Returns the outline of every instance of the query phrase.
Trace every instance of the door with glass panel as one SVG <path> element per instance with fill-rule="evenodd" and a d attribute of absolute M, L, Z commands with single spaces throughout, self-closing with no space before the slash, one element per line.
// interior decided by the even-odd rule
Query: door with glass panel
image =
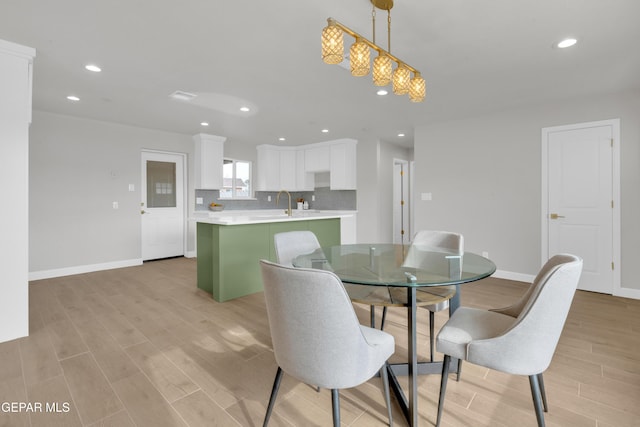
<path fill-rule="evenodd" d="M 141 197 L 142 257 L 143 261 L 184 255 L 185 246 L 184 179 L 185 160 L 184 155 L 178 154 L 143 151 L 142 155 L 141 176 L 142 174 Z"/>

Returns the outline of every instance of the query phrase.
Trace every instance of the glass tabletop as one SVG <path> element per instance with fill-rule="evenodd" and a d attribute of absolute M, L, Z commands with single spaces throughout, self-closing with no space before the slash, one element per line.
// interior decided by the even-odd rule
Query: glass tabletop
<path fill-rule="evenodd" d="M 391 244 L 350 244 L 321 248 L 309 254 L 300 255 L 292 261 L 295 267 L 321 269 L 333 271 L 344 282 L 367 285 L 392 286 L 404 287 L 413 286 L 418 287 L 431 286 L 454 285 L 475 281 L 489 276 L 495 272 L 496 266 L 491 260 L 469 252 L 459 254 L 440 251 L 428 246 Z"/>

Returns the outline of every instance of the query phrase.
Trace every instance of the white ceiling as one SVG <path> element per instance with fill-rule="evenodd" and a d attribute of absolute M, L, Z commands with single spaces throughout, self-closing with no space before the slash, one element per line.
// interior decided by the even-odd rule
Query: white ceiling
<path fill-rule="evenodd" d="M 34 109 L 188 134 L 209 133 L 252 144 L 302 144 L 337 138 L 379 139 L 406 146 L 413 145 L 413 128 L 421 124 L 469 116 L 531 104 L 552 102 L 586 95 L 640 89 L 640 0 L 396 0 L 392 13 L 391 52 L 420 71 L 427 82 L 427 100 L 416 105 L 405 96 L 377 96 L 370 76 L 355 78 L 340 66 L 323 64 L 320 55 L 320 33 L 330 16 L 371 39 L 371 6 L 368 0 L 335 0 L 313 1 L 289 0 L 191 0 L 173 1 L 109 0 L 1 0 L 0 5 L 0 38 L 37 49 L 34 70 Z M 199 101 L 214 108 L 172 100 L 167 95 L 177 90 L 200 94 Z M 378 11 L 377 43 L 386 46 L 386 12 Z M 578 45 L 562 51 L 551 46 L 569 34 L 579 38 Z M 250 114 L 238 114 L 235 102 L 245 102 L 254 107 Z M 97 74 L 83 70 L 86 63 L 100 64 L 104 72 Z M 76 104 L 65 100 L 69 93 L 82 98 Z M 202 120 L 211 123 L 207 129 L 200 126 Z M 219 111 L 231 104 L 234 111 Z M 319 133 L 322 128 L 331 129 L 328 134 Z M 288 138 L 285 143 L 277 141 L 280 136 Z M 407 133 L 405 138 L 396 137 L 399 132 Z"/>

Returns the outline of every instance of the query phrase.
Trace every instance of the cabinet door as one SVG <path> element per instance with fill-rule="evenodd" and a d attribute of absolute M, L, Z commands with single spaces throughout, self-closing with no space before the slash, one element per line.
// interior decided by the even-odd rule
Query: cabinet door
<path fill-rule="evenodd" d="M 296 182 L 296 151 L 292 149 L 290 150 L 282 150 L 279 154 L 279 185 L 280 189 L 291 190 L 289 191 L 298 190 Z"/>
<path fill-rule="evenodd" d="M 305 167 L 307 172 L 325 172 L 330 170 L 330 166 L 331 154 L 329 146 L 323 146 L 319 147 L 314 147 L 305 149 Z"/>
<path fill-rule="evenodd" d="M 266 147 L 258 147 L 257 156 L 258 169 L 257 190 L 262 191 L 280 191 L 280 154 L 278 150 Z"/>
<path fill-rule="evenodd" d="M 305 149 L 297 149 L 296 152 L 296 186 L 298 191 L 314 191 L 315 175 L 311 172 L 307 172 L 305 154 Z"/>
<path fill-rule="evenodd" d="M 223 186 L 223 144 L 226 138 L 210 135 L 200 134 L 194 136 L 195 148 L 195 154 L 194 158 L 195 168 L 195 189 L 221 189 Z"/>

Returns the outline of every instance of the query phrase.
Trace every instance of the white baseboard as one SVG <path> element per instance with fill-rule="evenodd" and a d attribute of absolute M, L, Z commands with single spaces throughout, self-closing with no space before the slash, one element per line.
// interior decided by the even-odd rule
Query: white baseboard
<path fill-rule="evenodd" d="M 613 295 L 618 297 L 622 297 L 640 300 L 640 289 L 623 288 L 619 288 L 614 290 L 614 294 Z"/>
<path fill-rule="evenodd" d="M 197 256 L 197 251 L 186 251 L 184 257 L 187 258 L 196 258 Z"/>
<path fill-rule="evenodd" d="M 535 275 L 531 275 L 519 273 L 500 270 L 496 270 L 492 277 L 509 280 L 515 281 L 519 281 L 531 284 L 535 278 Z"/>
<path fill-rule="evenodd" d="M 134 259 L 118 261 L 106 263 L 68 267 L 59 269 L 45 270 L 33 272 L 29 272 L 29 281 L 46 279 L 65 276 L 80 274 L 99 271 L 120 268 L 142 265 L 142 258 L 138 259 Z"/>

